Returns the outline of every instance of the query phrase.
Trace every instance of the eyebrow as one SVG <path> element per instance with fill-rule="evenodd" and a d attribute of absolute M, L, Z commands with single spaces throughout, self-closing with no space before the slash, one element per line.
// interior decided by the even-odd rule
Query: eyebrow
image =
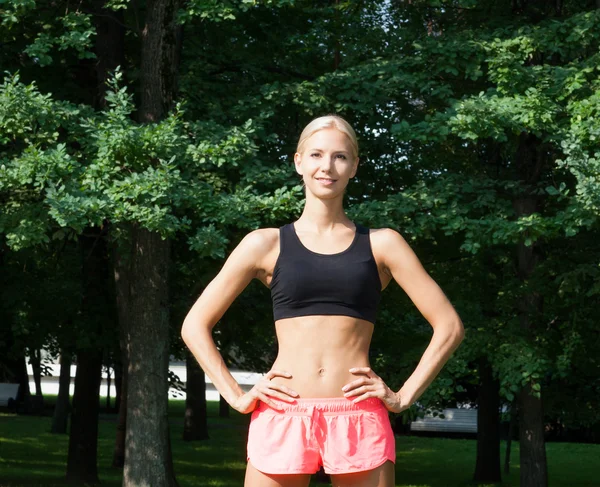
<path fill-rule="evenodd" d="M 335 153 L 345 153 L 349 154 L 351 152 L 344 150 L 338 150 L 336 151 L 332 151 Z M 318 151 L 323 152 L 323 149 L 316 148 L 313 148 L 309 149 L 309 153 L 311 151 Z"/>

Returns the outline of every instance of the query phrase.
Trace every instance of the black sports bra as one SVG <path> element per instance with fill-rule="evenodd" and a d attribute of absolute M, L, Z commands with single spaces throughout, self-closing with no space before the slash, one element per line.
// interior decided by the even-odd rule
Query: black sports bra
<path fill-rule="evenodd" d="M 357 223 L 354 240 L 346 250 L 333 254 L 322 254 L 311 251 L 302 244 L 295 230 L 292 222 L 279 228 L 280 234 L 280 253 L 276 262 L 270 286 L 273 308 L 274 320 L 307 315 L 344 315 L 363 319 L 375 324 L 382 286 L 376 262 L 373 255 L 369 235 L 369 229 Z"/>

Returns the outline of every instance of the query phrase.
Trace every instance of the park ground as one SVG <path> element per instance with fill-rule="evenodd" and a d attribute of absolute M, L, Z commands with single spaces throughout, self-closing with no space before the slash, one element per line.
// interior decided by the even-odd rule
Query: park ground
<path fill-rule="evenodd" d="M 170 400 L 171 437 L 175 472 L 181 487 L 203 487 L 207 486 L 238 487 L 242 485 L 246 463 L 245 449 L 247 426 L 250 415 L 242 415 L 232 411 L 230 418 L 218 418 L 218 402 L 208 401 L 209 429 L 210 439 L 196 442 L 182 441 L 184 401 Z M 47 487 L 61 485 L 65 473 L 68 447 L 68 435 L 50 435 L 51 418 L 49 409 L 47 416 L 22 416 L 0 412 L 0 487 L 34 486 Z M 397 436 L 396 487 L 449 487 L 473 485 L 470 480 L 474 469 L 476 446 L 476 440 L 458 439 L 426 438 L 413 436 Z M 547 443 L 550 487 L 599 487 L 598 474 L 600 470 L 600 445 L 565 443 Z M 99 429 L 98 458 L 99 476 L 104 487 L 120 487 L 122 479 L 121 470 L 110 467 L 115 438 L 116 415 L 101 413 Z M 513 442 L 510 474 L 503 476 L 502 486 L 519 486 L 519 457 L 518 442 Z M 317 483 L 314 476 L 310 486 L 327 485 Z M 501 448 L 504 454 L 505 445 L 504 441 Z"/>

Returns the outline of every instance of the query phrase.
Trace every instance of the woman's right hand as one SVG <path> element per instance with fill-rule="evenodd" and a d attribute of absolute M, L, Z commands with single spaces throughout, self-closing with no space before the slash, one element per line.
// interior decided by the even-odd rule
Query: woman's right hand
<path fill-rule="evenodd" d="M 294 402 L 294 398 L 298 397 L 298 393 L 285 386 L 271 382 L 272 378 L 277 377 L 292 378 L 291 374 L 287 372 L 275 370 L 271 370 L 258 382 L 255 384 L 251 390 L 239 397 L 232 407 L 239 412 L 245 414 L 252 412 L 256 408 L 258 400 L 260 400 L 277 410 L 281 410 L 281 407 L 270 397 L 275 397 L 289 403 Z"/>

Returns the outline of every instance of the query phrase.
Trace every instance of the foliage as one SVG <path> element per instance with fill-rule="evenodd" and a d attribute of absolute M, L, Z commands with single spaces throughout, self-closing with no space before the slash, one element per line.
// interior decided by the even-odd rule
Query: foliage
<path fill-rule="evenodd" d="M 302 126 L 314 116 L 333 111 L 349 118 L 359 135 L 360 159 L 358 175 L 347 188 L 347 216 L 370 227 L 391 227 L 401 232 L 458 309 L 467 329 L 467 339 L 422 399 L 429 406 L 472 401 L 478 373 L 477 358 L 486 354 L 501 382 L 502 399 L 510 403 L 526 380 L 556 399 L 556 385 L 569 383 L 573 393 L 586 398 L 586 411 L 597 411 L 598 364 L 592 360 L 598 268 L 598 86 L 599 12 L 591 2 L 499 1 L 321 2 L 283 1 L 187 2 L 180 12 L 184 40 L 179 71 L 180 98 L 168 117 L 156 124 L 135 123 L 139 29 L 132 26 L 146 13 L 131 2 L 113 1 L 104 5 L 122 18 L 128 41 L 122 50 L 126 62 L 109 82 L 105 109 L 92 109 L 88 59 L 96 23 L 88 13 L 66 11 L 64 2 L 51 14 L 31 1 L 7 2 L 1 13 L 0 39 L 8 42 L 2 68 L 8 73 L 0 89 L 0 234 L 9 253 L 73 243 L 86 227 L 111 223 L 111 238 L 121 239 L 117 224 L 134 220 L 176 242 L 174 310 L 179 318 L 247 231 L 260 227 L 276 227 L 298 216 L 303 207 L 302 190 L 290 161 Z M 386 291 L 373 342 L 373 363 L 396 388 L 410 375 L 431 334 L 429 326 L 397 286 Z M 224 348 L 238 346 L 258 368 L 275 343 L 266 292 L 250 286 L 223 319 L 217 337 Z M 517 317 L 522 301 L 531 294 L 544 297 L 533 338 L 527 335 Z M 527 281 L 519 277 L 514 264 L 518 245 L 536 249 L 543 257 Z M 524 140 L 530 140 L 545 162 L 537 175 L 524 174 L 518 156 Z M 533 195 L 538 203 L 535 212 L 517 214 L 515 200 Z M 575 405 L 549 399 L 554 413 L 576 418 Z M 598 421 L 592 412 L 584 423 Z"/>

